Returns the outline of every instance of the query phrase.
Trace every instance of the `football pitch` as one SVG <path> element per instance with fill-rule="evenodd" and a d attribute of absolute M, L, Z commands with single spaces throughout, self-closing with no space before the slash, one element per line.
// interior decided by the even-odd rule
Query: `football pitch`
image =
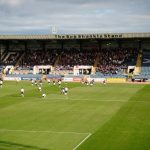
<path fill-rule="evenodd" d="M 150 148 L 150 85 L 122 84 L 110 84 L 104 85 L 100 84 L 96 84 L 92 86 L 81 85 L 81 83 L 72 83 L 64 84 L 61 86 L 68 86 L 69 91 L 67 96 L 61 94 L 60 89 L 57 85 L 55 86 L 44 83 L 42 88 L 43 92 L 47 94 L 46 98 L 42 98 L 42 92 L 39 92 L 37 86 L 31 86 L 31 82 L 25 82 L 21 81 L 20 83 L 12 82 L 5 82 L 3 88 L 0 88 L 0 150 L 149 150 Z M 20 97 L 20 90 L 23 86 L 25 90 L 25 97 Z"/>

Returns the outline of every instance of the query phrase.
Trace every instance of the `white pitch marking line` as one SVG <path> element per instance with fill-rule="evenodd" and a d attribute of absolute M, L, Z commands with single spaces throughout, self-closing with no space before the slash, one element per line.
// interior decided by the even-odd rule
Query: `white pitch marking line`
<path fill-rule="evenodd" d="M 65 98 L 58 98 L 50 99 L 48 100 L 55 101 L 67 100 L 74 101 L 99 101 L 102 102 L 100 101 L 104 102 L 102 101 L 107 102 L 126 102 L 129 100 L 108 100 L 94 99 L 95 100 L 87 99 L 74 99 L 67 97 Z"/>
<path fill-rule="evenodd" d="M 97 99 L 93 100 L 89 99 L 70 99 L 68 100 L 77 101 L 101 101 L 108 102 L 106 101 L 110 102 L 108 101 L 115 102 L 127 102 L 127 100 L 105 100 Z"/>
<path fill-rule="evenodd" d="M 88 99 L 69 99 L 67 100 L 78 101 L 95 101 L 99 102 L 97 101 L 102 102 L 133 102 L 137 103 L 135 102 L 140 103 L 150 103 L 150 101 L 142 101 L 128 100 L 103 100 L 99 99 L 98 101 L 98 99 L 94 100 Z"/>
<path fill-rule="evenodd" d="M 73 101 L 86 101 L 84 102 L 89 101 L 93 102 L 91 101 L 95 102 L 93 101 L 98 102 L 133 102 L 137 103 L 135 102 L 140 103 L 150 103 L 150 101 L 138 101 L 130 100 L 132 101 L 128 100 L 109 100 L 95 99 L 94 100 L 88 99 L 72 99 L 68 97 L 67 99 L 63 98 L 55 98 L 51 100 L 52 99 L 48 99 L 52 101 L 50 102 L 54 101 L 52 102 L 58 101 L 65 100 L 63 101 L 67 100 L 70 101 L 68 100 Z"/>
<path fill-rule="evenodd" d="M 6 129 L 0 129 L 0 132 L 24 132 L 37 133 L 41 133 L 39 132 L 44 133 L 52 133 L 65 134 L 88 134 L 90 133 L 86 133 L 74 132 L 64 132 L 50 131 L 43 131 L 45 130 L 42 131 L 38 130 L 40 131 L 36 130 L 20 130 Z"/>
<path fill-rule="evenodd" d="M 83 143 L 93 134 L 89 133 L 78 145 L 73 148 L 73 150 L 75 150 Z"/>

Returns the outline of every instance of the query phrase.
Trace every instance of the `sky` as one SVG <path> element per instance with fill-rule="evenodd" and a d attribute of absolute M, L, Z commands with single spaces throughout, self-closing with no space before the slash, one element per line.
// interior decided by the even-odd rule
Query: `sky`
<path fill-rule="evenodd" d="M 146 32 L 150 32 L 150 0 L 0 0 L 0 34 L 52 34 L 52 28 L 56 28 L 58 34 L 76 34 L 99 33 L 115 33 Z"/>

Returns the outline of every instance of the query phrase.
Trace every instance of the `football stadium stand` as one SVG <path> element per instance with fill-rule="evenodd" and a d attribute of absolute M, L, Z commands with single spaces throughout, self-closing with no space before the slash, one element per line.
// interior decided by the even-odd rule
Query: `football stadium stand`
<path fill-rule="evenodd" d="M 26 70 L 26 73 L 32 73 L 32 68 L 36 65 L 50 65 L 54 66 L 57 56 L 60 56 L 58 63 L 55 67 L 56 72 L 67 71 L 73 71 L 73 67 L 75 66 L 79 66 L 83 65 L 88 66 L 94 66 L 96 60 L 97 54 L 99 58 L 98 60 L 99 60 L 96 67 L 96 75 L 102 77 L 106 76 L 105 77 L 109 76 L 114 77 L 123 77 L 123 69 L 127 69 L 128 66 L 132 66 L 136 64 L 136 62 L 138 51 L 137 49 L 101 49 L 100 51 L 94 50 L 89 50 L 83 49 L 85 50 L 73 49 L 64 49 L 60 50 L 54 50 L 48 51 L 42 52 L 44 51 L 29 51 L 25 52 L 24 56 L 16 68 L 16 70 Z M 4 64 L 7 65 L 15 65 L 17 61 L 20 57 L 21 56 L 21 52 L 9 52 L 4 59 Z"/>
<path fill-rule="evenodd" d="M 0 35 L 0 51 L 1 49 L 0 58 L 0 70 L 5 74 L 23 74 L 31 76 L 35 73 L 33 70 L 34 66 L 44 66 L 48 65 L 53 67 L 53 69 L 49 69 L 48 73 L 52 78 L 54 74 L 55 75 L 64 75 L 73 74 L 74 70 L 74 66 L 92 66 L 91 77 L 106 78 L 126 78 L 130 72 L 133 78 L 146 78 L 150 79 L 150 33 L 124 33 L 120 34 L 107 34 L 73 35 L 11 35 Z"/>

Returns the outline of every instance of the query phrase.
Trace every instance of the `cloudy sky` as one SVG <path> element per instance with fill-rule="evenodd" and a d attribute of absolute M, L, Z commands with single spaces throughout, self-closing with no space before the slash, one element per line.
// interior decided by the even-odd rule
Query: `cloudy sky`
<path fill-rule="evenodd" d="M 150 32 L 150 0 L 0 0 L 0 34 L 51 34 L 52 30 L 51 31 L 52 27 L 56 27 L 59 34 L 70 33 L 100 33 L 135 32 Z"/>

